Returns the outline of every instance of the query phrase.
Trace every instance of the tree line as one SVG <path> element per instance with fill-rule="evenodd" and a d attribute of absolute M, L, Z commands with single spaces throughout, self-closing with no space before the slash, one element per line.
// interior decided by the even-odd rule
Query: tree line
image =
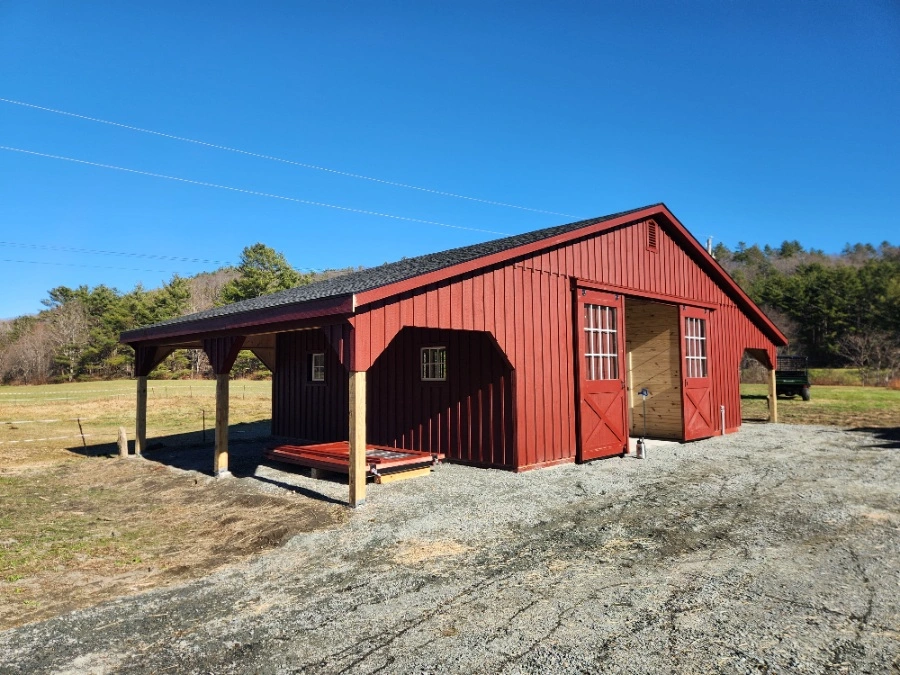
<path fill-rule="evenodd" d="M 36 383 L 129 377 L 133 375 L 134 355 L 132 350 L 119 342 L 120 332 L 230 303 L 263 295 L 343 273 L 351 270 L 331 270 L 317 274 L 304 274 L 293 268 L 281 253 L 258 242 L 242 251 L 240 264 L 188 277 L 174 276 L 159 288 L 147 289 L 140 285 L 125 293 L 105 285 L 52 288 L 42 303 L 45 308 L 37 314 L 24 316 L 0 323 L 0 381 L 7 383 Z M 203 377 L 209 374 L 208 361 L 202 349 L 176 350 L 153 374 L 158 377 Z M 264 370 L 264 366 L 249 352 L 241 352 L 234 371 L 243 374 L 252 374 Z"/>
<path fill-rule="evenodd" d="M 885 242 L 877 247 L 867 244 L 847 245 L 839 255 L 829 255 L 814 249 L 807 250 L 797 241 L 785 241 L 777 248 L 739 243 L 734 251 L 720 244 L 712 251 L 721 264 L 788 337 L 791 343 L 785 351 L 808 356 L 811 365 L 822 367 L 858 367 L 865 381 L 874 384 L 892 379 L 900 373 L 900 248 Z"/>
<path fill-rule="evenodd" d="M 349 272 L 352 268 L 305 275 L 291 266 L 282 254 L 258 242 L 242 251 L 240 264 L 186 278 L 176 275 L 157 289 L 136 288 L 124 293 L 107 286 L 69 288 L 62 286 L 49 290 L 42 312 L 0 323 L 0 381 L 25 383 L 130 377 L 133 372 L 133 351 L 118 341 L 122 331 Z M 823 367 L 855 366 L 872 382 L 890 379 L 900 373 L 900 248 L 885 242 L 877 247 L 867 244 L 848 245 L 837 255 L 803 247 L 797 240 L 784 242 L 778 247 L 738 244 L 734 250 L 720 244 L 712 250 L 717 260 L 792 341 L 786 351 L 808 355 L 811 365 Z M 155 376 L 200 377 L 208 374 L 209 366 L 202 349 L 176 351 L 157 370 Z M 234 367 L 238 374 L 254 374 L 265 369 L 249 352 L 243 352 Z"/>

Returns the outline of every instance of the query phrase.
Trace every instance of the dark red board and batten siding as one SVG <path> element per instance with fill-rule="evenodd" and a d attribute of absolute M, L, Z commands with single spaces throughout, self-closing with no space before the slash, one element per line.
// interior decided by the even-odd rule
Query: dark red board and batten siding
<path fill-rule="evenodd" d="M 512 397 L 511 368 L 489 334 L 475 331 L 411 328 L 401 330 L 371 366 L 367 375 L 367 439 L 375 444 L 442 453 L 454 461 L 500 468 L 516 468 L 512 434 Z M 447 379 L 443 381 L 422 381 L 419 359 L 421 347 L 439 347 L 447 349 Z"/>
<path fill-rule="evenodd" d="M 347 418 L 349 413 L 348 376 L 350 326 L 346 323 L 318 329 L 279 333 L 276 339 L 276 366 L 273 376 L 273 398 L 272 431 L 274 435 L 319 442 L 348 440 Z M 309 371 L 311 353 L 325 353 L 325 382 L 312 382 Z"/>
<path fill-rule="evenodd" d="M 514 468 L 522 469 L 573 460 L 577 452 L 574 335 L 574 288 L 581 287 L 618 292 L 625 296 L 644 297 L 681 306 L 708 308 L 710 404 L 715 412 L 725 404 L 727 432 L 740 426 L 740 398 L 737 368 L 745 348 L 764 350 L 774 359 L 775 345 L 737 305 L 734 299 L 700 266 L 697 253 L 686 250 L 663 225 L 658 226 L 655 250 L 648 247 L 647 221 L 617 227 L 498 264 L 362 306 L 350 320 L 358 334 L 356 368 L 366 371 L 372 364 L 373 357 L 382 353 L 404 326 L 485 332 L 491 334 L 512 368 L 512 409 L 507 418 L 515 451 Z M 370 416 L 370 429 L 379 424 L 379 439 L 403 438 L 402 423 L 389 430 Z M 469 460 L 494 465 L 494 450 L 475 450 Z M 470 370 L 475 364 L 465 362 L 450 366 Z M 449 406 L 436 414 L 451 418 Z M 408 357 L 417 364 L 418 350 Z M 425 446 L 409 449 L 438 450 Z"/>

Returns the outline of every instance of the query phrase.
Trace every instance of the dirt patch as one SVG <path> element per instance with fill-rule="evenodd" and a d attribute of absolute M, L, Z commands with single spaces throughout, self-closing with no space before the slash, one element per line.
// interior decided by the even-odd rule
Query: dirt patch
<path fill-rule="evenodd" d="M 468 552 L 470 548 L 456 541 L 450 540 L 443 540 L 429 541 L 417 539 L 403 542 L 394 556 L 394 561 L 400 564 L 414 566 L 434 559 L 461 555 Z"/>

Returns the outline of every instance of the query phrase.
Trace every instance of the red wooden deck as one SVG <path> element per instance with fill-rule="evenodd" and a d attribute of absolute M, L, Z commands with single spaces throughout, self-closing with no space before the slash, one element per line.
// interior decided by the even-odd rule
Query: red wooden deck
<path fill-rule="evenodd" d="M 267 459 L 335 472 L 349 474 L 349 441 L 307 445 L 282 445 L 268 450 L 263 454 Z M 435 464 L 444 459 L 444 454 L 414 451 L 376 445 L 367 445 L 366 455 L 367 473 L 375 476 L 398 469 L 404 470 L 424 467 Z"/>

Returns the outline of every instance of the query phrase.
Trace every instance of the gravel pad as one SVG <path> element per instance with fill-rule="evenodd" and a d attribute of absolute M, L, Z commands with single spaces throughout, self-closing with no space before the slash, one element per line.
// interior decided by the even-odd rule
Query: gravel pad
<path fill-rule="evenodd" d="M 706 673 L 900 673 L 900 444 L 868 433 L 809 426 L 745 425 L 739 433 L 687 444 L 649 442 L 648 459 L 620 458 L 518 474 L 443 464 L 429 477 L 370 487 L 368 500 L 344 526 L 295 537 L 284 547 L 192 583 L 157 590 L 0 633 L 0 673 L 343 673 Z M 298 501 L 312 494 L 344 500 L 347 486 L 261 466 L 260 490 L 285 490 L 294 485 Z"/>

